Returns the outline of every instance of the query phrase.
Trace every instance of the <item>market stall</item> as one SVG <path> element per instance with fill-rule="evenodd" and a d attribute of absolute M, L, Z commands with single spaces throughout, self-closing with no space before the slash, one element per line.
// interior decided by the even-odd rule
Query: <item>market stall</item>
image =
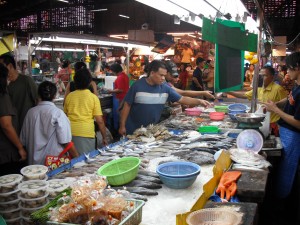
<path fill-rule="evenodd" d="M 262 204 L 266 190 L 266 183 L 268 176 L 268 162 L 261 156 L 256 153 L 244 156 L 259 161 L 248 161 L 243 158 L 243 163 L 236 158 L 235 153 L 241 155 L 246 153 L 234 152 L 237 138 L 244 130 L 237 127 L 237 122 L 233 120 L 226 114 L 224 118 L 216 121 L 210 119 L 209 114 L 214 111 L 225 108 L 216 107 L 205 110 L 200 114 L 189 116 L 185 113 L 169 119 L 160 124 L 139 129 L 135 132 L 134 136 L 128 136 L 129 140 L 123 140 L 73 159 L 69 163 L 47 173 L 49 181 L 58 179 L 69 184 L 95 173 L 102 173 L 98 169 L 126 158 L 134 158 L 138 159 L 136 174 L 130 181 L 120 184 L 112 184 L 108 175 L 107 179 L 111 190 L 118 190 L 128 199 L 136 199 L 136 201 L 146 201 L 145 205 L 137 203 L 129 220 L 135 216 L 139 217 L 135 224 L 175 224 L 185 224 L 186 217 L 192 212 L 211 205 L 204 206 L 207 202 L 214 201 L 210 197 L 214 196 L 214 191 L 224 170 L 232 169 L 242 171 L 242 175 L 237 182 L 237 197 L 243 206 L 250 201 L 251 211 L 244 211 L 242 205 L 240 213 L 244 219 L 242 224 L 254 224 L 256 212 L 256 204 Z M 201 171 L 189 185 L 186 189 L 175 189 L 158 176 L 156 172 L 159 166 L 172 161 L 184 161 L 200 165 Z M 271 136 L 267 140 L 275 140 L 272 145 L 260 146 L 259 150 L 268 153 L 281 150 L 280 141 Z M 30 224 L 28 212 L 24 219 L 26 224 Z M 217 131 L 206 130 L 212 127 L 217 128 Z M 234 163 L 232 166 L 232 160 L 240 163 Z M 43 206 L 49 201 L 43 201 Z M 47 177 L 38 177 L 42 180 Z M 235 207 L 240 204 L 235 202 Z M 219 207 L 216 202 L 214 207 Z"/>

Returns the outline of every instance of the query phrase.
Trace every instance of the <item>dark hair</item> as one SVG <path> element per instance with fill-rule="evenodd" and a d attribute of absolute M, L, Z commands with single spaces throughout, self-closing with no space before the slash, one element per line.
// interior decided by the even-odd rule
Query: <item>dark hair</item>
<path fill-rule="evenodd" d="M 5 65 L 4 66 L 1 62 L 0 64 L 0 94 L 3 95 L 6 93 L 7 93 L 7 84 L 8 70 Z"/>
<path fill-rule="evenodd" d="M 54 99 L 57 92 L 57 88 L 55 84 L 49 81 L 43 81 L 38 87 L 38 93 L 42 101 L 52 101 Z"/>
<path fill-rule="evenodd" d="M 159 69 L 160 68 L 168 70 L 167 69 L 166 64 L 164 62 L 157 60 L 153 60 L 149 65 L 147 73 L 148 77 L 152 71 L 155 72 L 157 72 Z"/>
<path fill-rule="evenodd" d="M 64 60 L 66 61 L 63 61 L 62 66 L 62 68 L 67 68 L 69 66 L 70 62 L 68 60 Z"/>
<path fill-rule="evenodd" d="M 292 55 L 287 56 L 286 60 L 286 64 L 287 68 L 291 69 L 295 69 L 295 68 L 300 66 L 300 52 L 295 52 L 291 54 Z"/>
<path fill-rule="evenodd" d="M 111 71 L 117 74 L 123 71 L 123 70 L 120 64 L 119 63 L 115 63 L 111 65 L 110 68 Z"/>
<path fill-rule="evenodd" d="M 0 56 L 0 60 L 2 60 L 5 65 L 8 66 L 10 64 L 12 64 L 13 68 L 16 69 L 16 63 L 14 57 L 10 54 L 6 54 L 8 53 L 4 54 Z"/>
<path fill-rule="evenodd" d="M 275 69 L 273 67 L 269 66 L 265 66 L 262 68 L 268 70 L 271 75 L 274 76 L 275 74 Z"/>
<path fill-rule="evenodd" d="M 286 65 L 282 65 L 281 70 L 285 72 L 287 72 L 287 66 Z"/>
<path fill-rule="evenodd" d="M 89 86 L 92 80 L 92 77 L 88 69 L 87 68 L 83 68 L 75 72 L 74 81 L 76 89 L 81 89 L 79 90 L 87 89 Z"/>
<path fill-rule="evenodd" d="M 78 63 L 77 61 L 74 65 L 74 70 L 75 72 L 81 69 L 85 68 L 86 70 L 87 66 L 84 62 L 80 61 Z"/>
<path fill-rule="evenodd" d="M 205 61 L 203 58 L 199 57 L 196 59 L 196 65 L 198 65 L 202 62 Z"/>

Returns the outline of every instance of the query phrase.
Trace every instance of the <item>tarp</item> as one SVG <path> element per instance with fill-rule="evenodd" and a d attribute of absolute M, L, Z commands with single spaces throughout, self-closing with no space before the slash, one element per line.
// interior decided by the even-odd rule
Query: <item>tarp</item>
<path fill-rule="evenodd" d="M 14 50 L 13 48 L 13 44 L 14 34 L 9 34 L 11 35 L 3 36 L 0 40 L 0 55 L 10 52 Z"/>
<path fill-rule="evenodd" d="M 242 23 L 226 20 L 217 19 L 215 22 L 204 17 L 203 20 L 202 35 L 202 39 L 213 43 L 218 44 L 240 50 L 246 51 L 257 52 L 257 35 L 249 32 L 245 31 L 245 25 Z"/>

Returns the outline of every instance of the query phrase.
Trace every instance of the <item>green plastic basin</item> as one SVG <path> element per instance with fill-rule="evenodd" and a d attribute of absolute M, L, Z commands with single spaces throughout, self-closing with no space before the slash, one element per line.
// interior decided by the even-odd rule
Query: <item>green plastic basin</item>
<path fill-rule="evenodd" d="M 105 164 L 98 169 L 97 174 L 101 175 L 102 176 L 106 176 L 108 183 L 113 186 L 117 186 L 126 184 L 134 180 L 137 175 L 140 163 L 140 159 L 137 157 L 124 157 L 119 159 L 113 160 Z"/>

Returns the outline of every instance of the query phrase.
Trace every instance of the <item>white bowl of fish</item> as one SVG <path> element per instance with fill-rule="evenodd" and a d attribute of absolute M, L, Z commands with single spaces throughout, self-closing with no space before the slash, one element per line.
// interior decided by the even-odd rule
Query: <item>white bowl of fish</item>
<path fill-rule="evenodd" d="M 17 188 L 16 190 L 9 192 L 0 194 L 0 202 L 8 202 L 18 199 L 18 194 L 19 190 Z"/>
<path fill-rule="evenodd" d="M 236 114 L 235 117 L 237 120 L 238 121 L 244 123 L 251 124 L 255 124 L 263 121 L 264 120 L 266 115 L 265 114 L 251 113 L 242 113 L 240 114 Z"/>
<path fill-rule="evenodd" d="M 6 220 L 6 224 L 9 225 L 21 225 L 19 224 L 25 225 L 22 223 L 20 223 L 22 220 L 23 219 L 19 216 L 20 217 Z"/>
<path fill-rule="evenodd" d="M 21 206 L 24 208 L 33 208 L 40 207 L 46 204 L 47 204 L 47 197 L 49 196 L 49 192 L 46 192 L 44 196 L 36 198 L 28 199 L 29 198 L 24 198 L 21 192 L 19 195 L 19 198 L 21 202 Z"/>
<path fill-rule="evenodd" d="M 60 193 L 70 186 L 66 180 L 62 179 L 53 179 L 48 181 L 49 184 L 48 189 L 49 193 L 49 197 L 53 198 L 57 196 Z"/>
<path fill-rule="evenodd" d="M 11 210 L 4 211 L 0 211 L 0 213 L 3 217 L 6 220 L 10 220 L 15 218 L 19 218 L 20 217 L 20 213 L 21 209 L 19 207 L 18 205 L 18 207 Z"/>
<path fill-rule="evenodd" d="M 8 174 L 10 175 L 5 175 L 0 177 L 0 193 L 8 193 L 13 191 L 16 190 L 17 187 L 20 182 L 22 181 L 23 177 L 22 175 L 18 174 Z"/>
<path fill-rule="evenodd" d="M 0 202 L 0 211 L 10 211 L 14 209 L 18 208 L 18 207 L 20 200 L 18 199 L 13 200 L 8 202 Z"/>
<path fill-rule="evenodd" d="M 30 216 L 32 213 L 37 211 L 43 208 L 45 206 L 40 206 L 42 207 L 30 208 L 25 208 L 21 207 L 21 216 L 26 218 L 30 218 Z"/>
<path fill-rule="evenodd" d="M 45 179 L 46 175 L 46 174 L 48 171 L 48 167 L 47 167 L 43 165 L 29 165 L 31 166 L 27 166 L 21 169 L 21 174 L 28 180 L 41 180 Z"/>
<path fill-rule="evenodd" d="M 29 199 L 41 197 L 45 195 L 48 187 L 48 183 L 47 181 L 39 180 L 33 180 L 29 181 L 24 181 L 24 182 L 19 184 L 18 187 L 18 188 L 21 192 L 23 198 L 25 198 Z"/>

